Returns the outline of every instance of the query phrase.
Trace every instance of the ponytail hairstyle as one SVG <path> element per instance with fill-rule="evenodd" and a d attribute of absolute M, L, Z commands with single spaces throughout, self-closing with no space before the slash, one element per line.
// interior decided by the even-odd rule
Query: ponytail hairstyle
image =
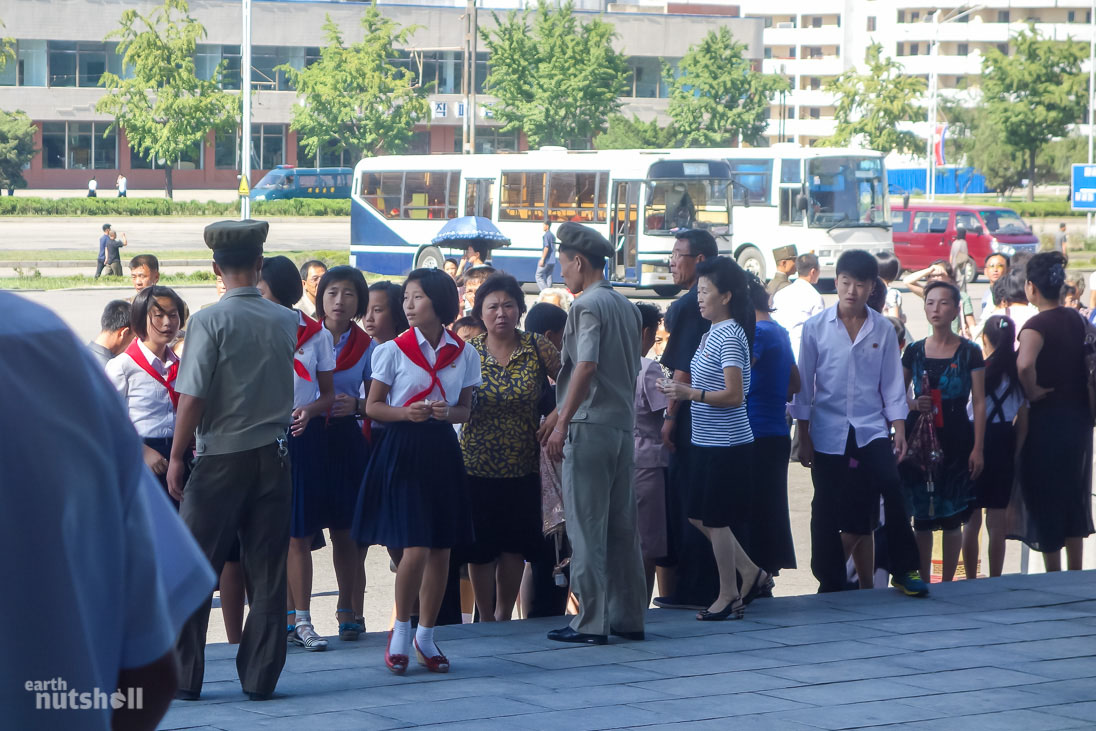
<path fill-rule="evenodd" d="M 984 326 L 983 335 L 994 350 L 986 361 L 985 378 L 985 390 L 987 394 L 996 392 L 1004 378 L 1008 379 L 1009 385 L 1005 397 L 1015 392 L 1022 392 L 1017 366 L 1017 354 L 1015 348 L 1016 331 L 1014 322 L 1009 318 L 998 314 L 988 318 Z"/>
<path fill-rule="evenodd" d="M 719 256 L 712 259 L 705 259 L 697 264 L 697 276 L 709 279 L 720 293 L 731 293 L 732 297 L 729 304 L 730 316 L 742 327 L 752 352 L 755 330 L 756 318 L 753 299 L 750 292 L 749 275 L 731 257 Z"/>
<path fill-rule="evenodd" d="M 754 274 L 748 272 L 749 289 L 752 302 L 756 312 L 770 313 L 774 311 L 770 304 L 770 296 L 761 280 Z"/>

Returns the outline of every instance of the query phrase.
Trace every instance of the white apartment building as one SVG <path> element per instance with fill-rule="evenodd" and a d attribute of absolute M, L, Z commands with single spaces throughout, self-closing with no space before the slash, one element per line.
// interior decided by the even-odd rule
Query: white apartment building
<path fill-rule="evenodd" d="M 863 63 L 868 46 L 875 42 L 882 44 L 885 53 L 902 63 L 906 72 L 928 79 L 935 65 L 941 97 L 951 95 L 964 98 L 963 88 L 977 84 L 984 52 L 991 48 L 1008 51 L 1010 39 L 1030 22 L 1047 38 L 1089 41 L 1091 31 L 1090 0 L 1000 0 L 968 4 L 952 0 L 930 5 L 912 0 L 740 0 L 740 15 L 763 19 L 764 72 L 787 76 L 793 90 L 773 101 L 768 132 L 769 142 L 789 141 L 807 145 L 834 132 L 834 98 L 822 90 L 828 80 Z M 937 25 L 932 22 L 936 9 L 942 18 L 960 17 Z M 936 56 L 930 55 L 934 37 L 939 43 Z M 924 135 L 929 127 L 927 121 L 916 130 Z"/>

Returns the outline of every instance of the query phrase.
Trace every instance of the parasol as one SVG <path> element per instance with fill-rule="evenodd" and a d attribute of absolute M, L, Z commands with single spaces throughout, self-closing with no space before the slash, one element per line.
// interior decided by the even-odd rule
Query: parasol
<path fill-rule="evenodd" d="M 503 234 L 499 230 L 490 219 L 478 216 L 465 216 L 448 220 L 431 242 L 435 245 L 462 249 L 470 247 L 485 250 L 509 246 L 512 242 Z"/>

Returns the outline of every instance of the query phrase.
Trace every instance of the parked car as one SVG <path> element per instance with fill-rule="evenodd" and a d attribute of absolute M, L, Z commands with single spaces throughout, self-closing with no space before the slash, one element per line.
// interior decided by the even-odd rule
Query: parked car
<path fill-rule="evenodd" d="M 949 259 L 952 244 L 962 231 L 966 239 L 970 261 L 957 276 L 968 282 L 975 280 L 982 271 L 985 259 L 989 254 L 998 252 L 1011 256 L 1020 252 L 1037 252 L 1040 240 L 1015 211 L 1005 207 L 912 202 L 892 208 L 892 233 L 895 253 L 904 269 L 913 271 L 928 267 L 933 261 Z"/>
<path fill-rule="evenodd" d="M 289 165 L 280 165 L 267 173 L 250 191 L 250 198 L 254 201 L 265 201 L 298 198 L 350 198 L 353 171 L 351 168 L 299 168 Z"/>

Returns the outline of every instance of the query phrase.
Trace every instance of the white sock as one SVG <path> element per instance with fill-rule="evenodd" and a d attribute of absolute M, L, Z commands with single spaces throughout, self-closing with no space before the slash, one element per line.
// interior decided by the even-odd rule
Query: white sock
<path fill-rule="evenodd" d="M 426 627 L 420 623 L 417 629 L 415 639 L 420 651 L 428 658 L 434 657 L 442 654 L 434 642 L 434 627 Z"/>
<path fill-rule="evenodd" d="M 411 625 L 410 620 L 401 622 L 397 619 L 394 624 L 392 639 L 389 650 L 390 655 L 409 655 L 411 644 Z"/>
<path fill-rule="evenodd" d="M 296 625 L 307 624 L 311 624 L 310 610 L 296 610 Z"/>

